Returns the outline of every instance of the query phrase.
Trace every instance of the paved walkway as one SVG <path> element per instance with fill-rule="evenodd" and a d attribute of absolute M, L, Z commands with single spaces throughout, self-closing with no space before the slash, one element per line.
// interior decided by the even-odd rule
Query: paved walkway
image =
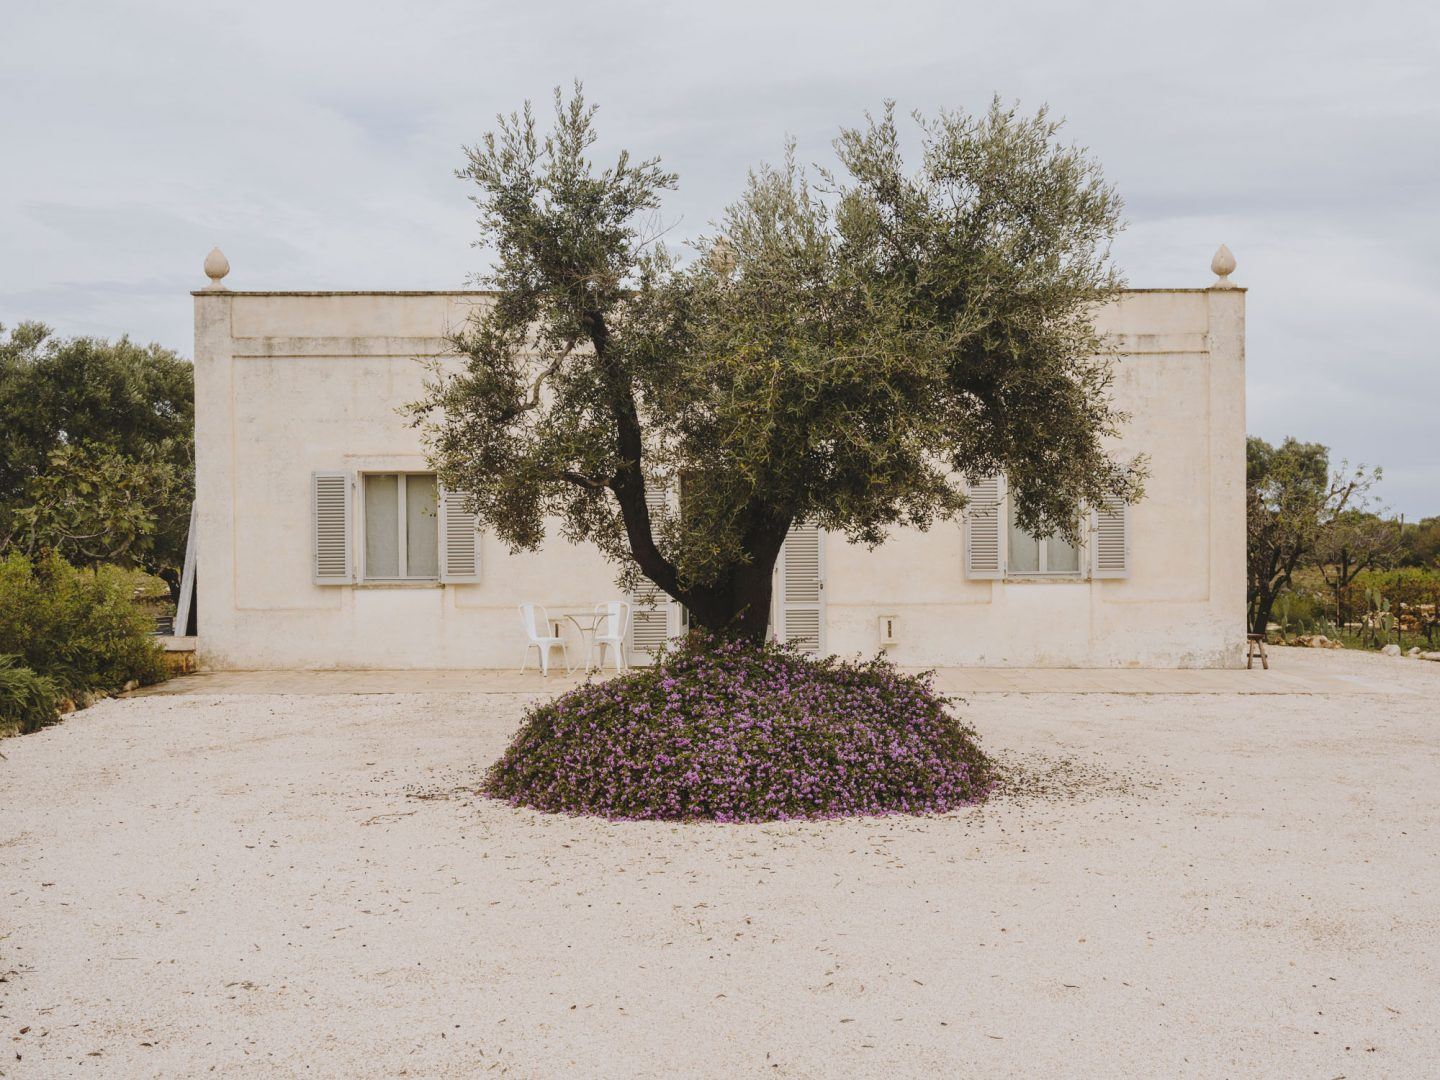
<path fill-rule="evenodd" d="M 1308 655 L 1308 650 L 1275 650 L 1271 670 L 948 668 L 938 670 L 939 687 L 952 694 L 1261 694 L 1265 695 L 1415 693 L 1368 669 L 1364 674 L 1345 671 L 1345 665 L 1324 663 L 1332 654 Z M 294 670 L 203 672 L 174 679 L 168 683 L 137 692 L 141 694 L 294 694 L 495 693 L 553 693 L 581 685 L 585 676 L 580 672 L 543 677 L 533 669 L 524 675 L 512 670 L 469 669 L 465 670 Z M 1421 662 L 1396 660 L 1397 665 Z"/>

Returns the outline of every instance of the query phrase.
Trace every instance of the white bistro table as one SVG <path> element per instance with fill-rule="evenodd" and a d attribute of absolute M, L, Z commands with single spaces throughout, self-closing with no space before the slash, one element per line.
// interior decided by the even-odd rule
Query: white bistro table
<path fill-rule="evenodd" d="M 597 669 L 591 664 L 594 653 L 594 640 L 600 624 L 606 617 L 605 613 L 592 611 L 588 613 L 567 613 L 562 617 L 573 624 L 579 633 L 585 650 L 585 669 L 587 673 Z"/>

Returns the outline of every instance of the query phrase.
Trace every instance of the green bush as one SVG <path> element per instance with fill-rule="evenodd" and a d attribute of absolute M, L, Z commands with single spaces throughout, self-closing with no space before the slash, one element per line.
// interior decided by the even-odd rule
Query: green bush
<path fill-rule="evenodd" d="M 151 635 L 154 620 L 134 599 L 133 579 L 125 572 L 108 566 L 92 570 L 75 568 L 53 554 L 33 561 L 15 553 L 0 562 L 0 654 L 15 654 L 24 666 L 52 679 L 63 695 L 78 699 L 89 692 L 117 692 L 132 680 L 142 684 L 161 681 L 166 677 L 163 654 Z"/>
<path fill-rule="evenodd" d="M 52 723 L 59 718 L 60 691 L 54 680 L 20 664 L 17 657 L 5 655 L 0 657 L 0 737 L 17 734 L 28 734 Z"/>
<path fill-rule="evenodd" d="M 1440 572 L 1417 567 L 1362 571 L 1344 592 L 1343 599 L 1348 621 L 1360 623 L 1359 633 L 1375 649 L 1392 642 L 1405 646 L 1419 644 L 1432 649 L 1440 638 Z"/>
<path fill-rule="evenodd" d="M 1271 614 L 1272 621 L 1280 626 L 1282 635 L 1304 634 L 1327 630 L 1333 612 L 1327 607 L 1325 597 L 1307 589 L 1301 588 L 1292 588 L 1282 592 L 1277 598 Z"/>

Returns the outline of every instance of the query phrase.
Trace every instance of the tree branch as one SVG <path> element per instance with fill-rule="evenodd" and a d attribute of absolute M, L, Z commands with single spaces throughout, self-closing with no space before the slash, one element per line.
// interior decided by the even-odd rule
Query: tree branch
<path fill-rule="evenodd" d="M 507 410 L 505 417 L 507 421 L 521 414 L 538 408 L 540 404 L 540 395 L 544 382 L 556 373 L 561 365 L 569 357 L 578 341 L 573 336 L 566 344 L 564 348 L 545 368 L 541 370 L 533 381 L 529 399 L 513 409 Z"/>
<path fill-rule="evenodd" d="M 643 437 L 629 374 L 612 356 L 608 348 L 608 330 L 602 312 L 590 311 L 583 316 L 599 368 L 606 374 L 609 385 L 609 407 L 615 426 L 615 445 L 618 461 L 615 473 L 608 483 L 618 502 L 632 556 L 643 573 L 666 593 L 681 603 L 687 602 L 687 593 L 679 587 L 676 568 L 660 551 L 654 540 L 642 469 Z"/>
<path fill-rule="evenodd" d="M 607 481 L 598 479 L 570 470 L 565 470 L 560 473 L 561 478 L 577 486 L 590 490 L 597 491 L 606 490 L 612 485 Z"/>

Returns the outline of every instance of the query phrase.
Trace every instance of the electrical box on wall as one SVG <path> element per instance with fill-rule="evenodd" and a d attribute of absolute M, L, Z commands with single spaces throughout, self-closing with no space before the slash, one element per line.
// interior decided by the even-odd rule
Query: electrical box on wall
<path fill-rule="evenodd" d="M 898 643 L 898 618 L 893 615 L 881 615 L 878 620 L 879 626 L 879 640 L 882 647 L 892 646 Z"/>

